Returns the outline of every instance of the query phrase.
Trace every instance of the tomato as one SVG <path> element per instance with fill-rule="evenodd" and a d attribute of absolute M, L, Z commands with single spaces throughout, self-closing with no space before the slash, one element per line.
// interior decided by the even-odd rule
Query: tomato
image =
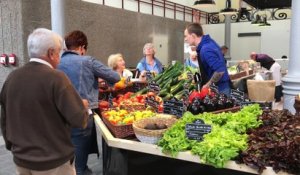
<path fill-rule="evenodd" d="M 126 92 L 128 93 L 124 94 L 124 99 L 129 99 L 130 97 L 133 93 L 131 92 Z"/>
<path fill-rule="evenodd" d="M 200 93 L 197 91 L 193 91 L 189 96 L 189 100 L 190 104 L 193 100 L 193 99 L 197 97 L 201 99 Z"/>
<path fill-rule="evenodd" d="M 148 97 L 157 95 L 153 92 L 148 92 L 147 95 Z"/>
<path fill-rule="evenodd" d="M 109 107 L 109 102 L 105 101 L 100 101 L 99 104 L 99 108 L 101 109 L 105 109 Z"/>
<path fill-rule="evenodd" d="M 209 88 L 202 88 L 200 94 L 200 99 L 206 98 L 204 97 L 208 94 L 209 94 L 210 91 Z"/>

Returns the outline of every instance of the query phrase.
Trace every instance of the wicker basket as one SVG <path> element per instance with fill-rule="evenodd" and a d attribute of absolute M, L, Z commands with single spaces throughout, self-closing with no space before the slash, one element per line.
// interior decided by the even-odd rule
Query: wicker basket
<path fill-rule="evenodd" d="M 107 118 L 103 116 L 103 118 L 102 116 L 103 121 L 111 132 L 116 138 L 124 138 L 134 136 L 134 132 L 133 129 L 132 124 L 122 125 L 115 125 L 110 122 Z"/>
<path fill-rule="evenodd" d="M 167 129 L 154 130 L 144 129 L 144 127 L 148 124 L 156 124 L 161 125 L 163 124 L 167 126 L 167 128 L 168 128 L 174 124 L 177 120 L 176 117 L 175 117 L 171 115 L 166 115 L 164 116 L 159 116 L 142 119 L 137 121 L 133 122 L 133 129 L 136 136 L 141 142 L 153 144 L 157 144 L 157 143 L 161 138 L 163 134 Z"/>
<path fill-rule="evenodd" d="M 130 112 L 135 111 L 139 111 L 146 110 L 146 106 L 143 104 L 138 104 L 134 105 L 122 105 L 121 104 L 120 109 L 122 109 L 126 110 Z"/>

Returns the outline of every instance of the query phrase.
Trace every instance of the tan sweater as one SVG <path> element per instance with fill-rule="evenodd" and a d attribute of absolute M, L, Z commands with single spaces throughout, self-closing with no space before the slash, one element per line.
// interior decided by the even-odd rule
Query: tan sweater
<path fill-rule="evenodd" d="M 35 170 L 48 170 L 59 166 L 71 159 L 74 155 L 74 149 L 71 140 L 70 132 L 72 127 L 82 127 L 88 117 L 88 115 L 79 96 L 72 86 L 68 78 L 61 72 L 53 69 L 43 64 L 35 62 L 31 62 L 12 72 L 8 77 L 2 89 L 0 97 L 1 107 L 1 127 L 7 149 L 11 150 L 14 157 L 14 162 L 19 166 Z"/>

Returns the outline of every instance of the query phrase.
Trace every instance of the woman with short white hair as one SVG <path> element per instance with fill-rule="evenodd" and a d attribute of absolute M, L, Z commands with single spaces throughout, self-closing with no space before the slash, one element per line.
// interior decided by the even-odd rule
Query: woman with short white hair
<path fill-rule="evenodd" d="M 118 72 L 120 76 L 126 78 L 131 77 L 132 79 L 133 74 L 130 70 L 126 69 L 125 65 L 125 61 L 123 55 L 119 53 L 115 54 L 113 54 L 109 56 L 108 61 L 108 66 L 114 70 L 114 71 Z"/>
<path fill-rule="evenodd" d="M 150 71 L 148 72 L 161 73 L 163 70 L 163 66 L 161 62 L 153 55 L 155 55 L 155 51 L 154 46 L 152 43 L 147 43 L 144 45 L 143 52 L 144 56 L 140 61 L 137 66 L 137 68 L 141 73 L 141 75 L 145 74 L 145 72 Z"/>

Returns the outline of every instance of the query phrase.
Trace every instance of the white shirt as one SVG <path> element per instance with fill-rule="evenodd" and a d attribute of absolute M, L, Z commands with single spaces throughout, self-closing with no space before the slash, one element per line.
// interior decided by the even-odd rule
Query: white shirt
<path fill-rule="evenodd" d="M 47 65 L 48 66 L 51 68 L 53 68 L 53 66 L 49 63 L 46 61 L 39 58 L 32 58 L 28 61 L 32 62 L 36 62 Z"/>
<path fill-rule="evenodd" d="M 133 73 L 129 70 L 128 69 L 124 69 L 123 71 L 123 75 L 122 76 L 126 78 L 131 77 L 132 78 L 133 77 Z"/>
<path fill-rule="evenodd" d="M 281 66 L 276 62 L 271 66 L 270 70 L 272 73 L 273 80 L 275 80 L 275 86 L 279 86 L 281 83 Z"/>

